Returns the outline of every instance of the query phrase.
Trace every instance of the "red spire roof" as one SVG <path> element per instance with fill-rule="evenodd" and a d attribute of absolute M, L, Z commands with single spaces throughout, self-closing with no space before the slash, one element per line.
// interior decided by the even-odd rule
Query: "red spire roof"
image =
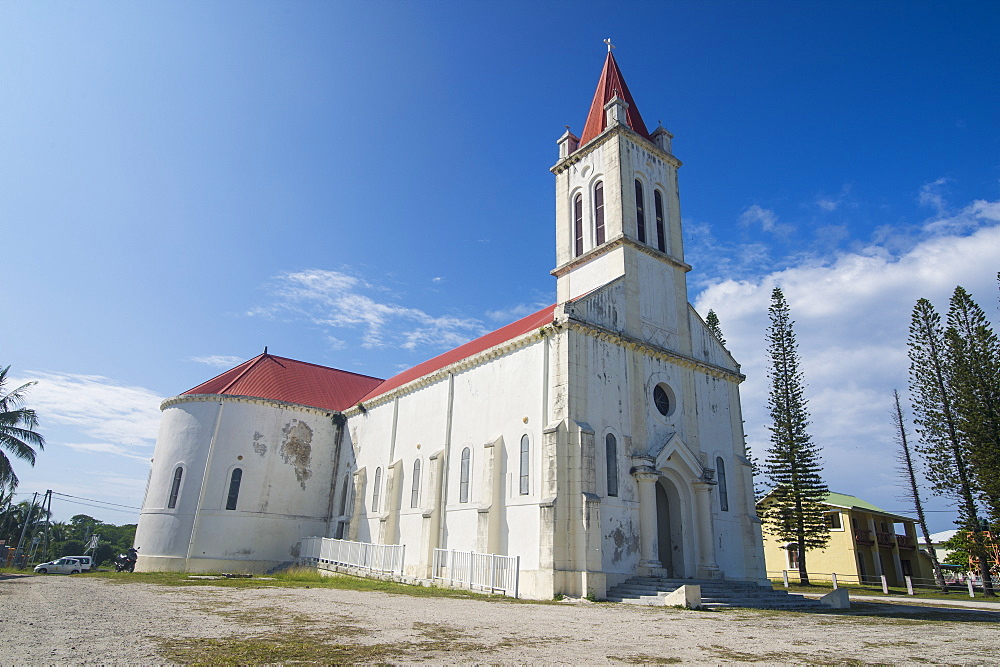
<path fill-rule="evenodd" d="M 329 410 L 341 411 L 355 405 L 361 397 L 384 381 L 380 379 L 271 355 L 266 352 L 184 393 L 189 394 L 213 394 L 247 396 L 293 403 Z"/>
<path fill-rule="evenodd" d="M 606 114 L 604 107 L 616 94 L 627 102 L 629 106 L 626 113 L 626 119 L 630 128 L 645 138 L 650 139 L 649 134 L 621 73 L 611 51 L 609 50 L 582 134 L 580 141 L 580 146 L 585 145 L 606 129 L 607 125 Z"/>

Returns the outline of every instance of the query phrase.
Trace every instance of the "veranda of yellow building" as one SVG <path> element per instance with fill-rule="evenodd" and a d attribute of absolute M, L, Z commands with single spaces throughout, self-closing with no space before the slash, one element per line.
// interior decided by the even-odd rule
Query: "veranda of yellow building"
<path fill-rule="evenodd" d="M 905 577 L 909 576 L 915 585 L 934 579 L 930 558 L 918 548 L 915 521 L 910 518 L 890 513 L 854 496 L 830 492 L 823 502 L 828 508 L 826 520 L 830 538 L 825 548 L 808 550 L 806 562 L 811 582 L 830 581 L 835 573 L 839 584 L 856 584 L 881 585 L 881 577 L 885 575 L 887 586 L 906 586 Z M 798 579 L 798 552 L 794 545 L 769 533 L 765 524 L 764 531 L 764 548 L 767 576 L 772 579 L 781 579 L 785 570 L 793 581 Z M 759 508 L 765 507 L 769 500 L 767 496 L 757 503 Z"/>

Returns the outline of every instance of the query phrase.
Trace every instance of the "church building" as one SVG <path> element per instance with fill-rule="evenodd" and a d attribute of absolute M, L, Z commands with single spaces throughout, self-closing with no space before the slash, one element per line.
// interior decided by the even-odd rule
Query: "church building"
<path fill-rule="evenodd" d="M 301 538 L 315 536 L 405 546 L 404 574 L 427 578 L 436 548 L 520 556 L 520 593 L 527 597 L 605 595 L 608 588 L 636 575 L 765 582 L 763 549 L 742 425 L 739 366 L 688 302 L 677 175 L 681 162 L 672 154 L 671 135 L 662 125 L 649 133 L 610 49 L 580 138 L 568 131 L 559 139 L 555 175 L 556 304 L 384 380 L 264 353 L 160 405 L 163 415 L 135 543 L 141 547 L 137 570 L 262 571 L 295 558 Z"/>

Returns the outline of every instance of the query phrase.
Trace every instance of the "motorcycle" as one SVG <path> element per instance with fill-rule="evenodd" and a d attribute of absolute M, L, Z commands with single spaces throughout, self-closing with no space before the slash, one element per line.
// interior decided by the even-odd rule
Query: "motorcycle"
<path fill-rule="evenodd" d="M 119 554 L 114 560 L 115 567 L 117 572 L 133 572 L 134 570 L 137 558 L 137 548 L 132 548 L 126 553 Z"/>

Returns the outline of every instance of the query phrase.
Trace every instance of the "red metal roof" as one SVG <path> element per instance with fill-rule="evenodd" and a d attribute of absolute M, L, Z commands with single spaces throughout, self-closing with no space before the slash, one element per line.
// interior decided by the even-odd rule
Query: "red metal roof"
<path fill-rule="evenodd" d="M 552 323 L 555 303 L 537 312 L 402 372 L 387 380 L 383 380 L 264 353 L 185 392 L 181 395 L 209 394 L 247 396 L 293 403 L 337 411 L 346 410 L 361 401 L 371 399 L 450 365 L 548 324 Z"/>
<path fill-rule="evenodd" d="M 612 53 L 609 50 L 604 66 L 580 140 L 581 147 L 593 139 L 606 129 L 607 123 L 604 105 L 612 99 L 616 94 L 626 101 L 629 106 L 626 113 L 626 119 L 630 128 L 648 140 L 650 137 L 636 105 L 623 78 Z"/>
<path fill-rule="evenodd" d="M 440 369 L 551 323 L 556 305 L 553 304 L 539 311 L 465 344 L 404 371 L 385 381 L 360 400 L 365 401 L 390 391 L 434 372 Z"/>
<path fill-rule="evenodd" d="M 337 411 L 346 409 L 356 404 L 360 398 L 382 383 L 380 379 L 272 355 L 266 352 L 184 393 L 189 394 L 213 394 L 247 396 L 282 401 Z"/>

